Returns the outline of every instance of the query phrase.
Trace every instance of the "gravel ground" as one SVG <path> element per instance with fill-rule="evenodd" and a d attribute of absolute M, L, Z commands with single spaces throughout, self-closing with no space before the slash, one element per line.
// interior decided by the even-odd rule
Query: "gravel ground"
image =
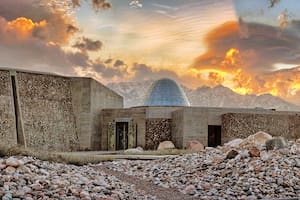
<path fill-rule="evenodd" d="M 87 200 L 92 199 L 98 200 L 125 199 L 131 200 L 132 199 L 156 199 L 156 197 L 146 194 L 144 191 L 136 189 L 135 185 L 121 181 L 121 180 L 100 170 L 95 169 L 89 166 L 78 166 L 47 162 L 38 160 L 30 157 L 11 157 L 6 159 L 0 158 L 0 197 L 4 200 L 15 199 L 13 200 L 22 199 L 30 200 L 33 199 L 83 199 Z"/>
<path fill-rule="evenodd" d="M 263 147 L 258 148 L 254 146 L 238 147 L 235 148 L 226 146 L 215 148 L 208 148 L 203 152 L 183 155 L 152 161 L 117 161 L 109 162 L 104 165 L 110 169 L 143 179 L 166 188 L 174 188 L 183 193 L 199 199 L 274 199 L 278 198 L 289 199 L 296 199 L 300 198 L 300 144 L 289 143 L 286 148 L 278 150 L 272 150 L 268 151 Z"/>

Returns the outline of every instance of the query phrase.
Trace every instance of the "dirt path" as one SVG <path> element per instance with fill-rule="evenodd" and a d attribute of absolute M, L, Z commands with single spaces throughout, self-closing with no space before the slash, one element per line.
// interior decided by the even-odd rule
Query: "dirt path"
<path fill-rule="evenodd" d="M 154 184 L 145 180 L 140 179 L 136 177 L 130 176 L 121 172 L 114 171 L 110 169 L 109 169 L 105 166 L 97 166 L 97 169 L 101 170 L 110 175 L 112 175 L 125 182 L 135 185 L 136 189 L 145 191 L 148 195 L 156 196 L 158 200 L 191 200 L 195 199 L 178 191 L 175 189 L 168 189 Z"/>

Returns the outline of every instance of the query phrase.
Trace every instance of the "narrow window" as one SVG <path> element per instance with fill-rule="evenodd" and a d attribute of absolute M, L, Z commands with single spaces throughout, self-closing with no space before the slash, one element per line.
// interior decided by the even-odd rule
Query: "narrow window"
<path fill-rule="evenodd" d="M 17 137 L 17 144 L 24 145 L 24 138 L 21 129 L 21 124 L 20 113 L 18 99 L 17 91 L 16 86 L 16 81 L 15 76 L 11 76 L 11 80 L 13 95 L 13 99 L 15 119 L 16 123 L 15 122 Z"/>

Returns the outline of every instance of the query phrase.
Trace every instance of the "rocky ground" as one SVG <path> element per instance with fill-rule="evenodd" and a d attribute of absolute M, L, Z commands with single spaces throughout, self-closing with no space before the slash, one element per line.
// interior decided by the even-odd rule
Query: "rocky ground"
<path fill-rule="evenodd" d="M 199 199 L 256 199 L 291 198 L 300 199 L 300 144 L 290 143 L 285 148 L 267 151 L 265 146 L 257 146 L 253 144 L 241 146 L 237 145 L 214 148 L 207 148 L 203 152 L 170 157 L 162 160 L 150 161 L 116 161 L 104 164 L 111 169 L 148 180 L 158 185 L 168 188 L 175 188 L 184 193 Z"/>
<path fill-rule="evenodd" d="M 38 160 L 30 157 L 11 157 L 9 158 L 0 158 L 0 196 L 3 200 L 16 199 L 25 199 L 29 200 L 34 199 L 94 199 L 101 200 L 122 199 L 157 199 L 153 196 L 148 195 L 143 191 L 137 190 L 134 185 L 123 182 L 115 177 L 107 174 L 89 166 L 78 166 L 47 162 Z"/>
<path fill-rule="evenodd" d="M 300 199 L 300 141 L 285 143 L 282 139 L 277 139 L 272 143 L 271 137 L 263 133 L 259 136 L 252 136 L 244 140 L 235 140 L 221 147 L 215 148 L 206 148 L 201 152 L 168 157 L 163 159 L 148 161 L 136 161 L 124 160 L 79 166 L 43 161 L 30 157 L 12 157 L 0 158 L 0 198 L 5 200 L 12 199 L 89 199 L 101 200 L 124 199 L 168 199 L 172 200 L 195 199 Z"/>

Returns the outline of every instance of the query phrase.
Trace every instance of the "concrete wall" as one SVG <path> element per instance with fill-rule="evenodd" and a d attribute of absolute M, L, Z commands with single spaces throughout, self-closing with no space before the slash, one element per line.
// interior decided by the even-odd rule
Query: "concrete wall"
<path fill-rule="evenodd" d="M 13 98 L 11 82 L 10 75 L 9 71 L 4 71 L 0 70 L 0 145 L 3 145 L 12 146 L 17 144 L 17 136 L 16 131 L 15 116 L 14 111 Z"/>
<path fill-rule="evenodd" d="M 158 106 L 156 107 L 145 107 L 146 109 L 146 118 L 149 119 L 153 118 L 156 119 L 171 119 L 172 117 L 172 112 L 176 111 L 177 110 L 182 108 L 183 107 L 167 106 Z"/>
<path fill-rule="evenodd" d="M 45 150 L 56 150 L 60 151 L 77 150 L 79 146 L 78 141 L 75 119 L 72 104 L 72 97 L 70 87 L 71 83 L 70 79 L 63 77 L 49 75 L 18 72 L 17 75 L 17 87 L 19 95 L 19 102 L 21 113 L 22 124 L 27 147 L 37 148 Z"/>
<path fill-rule="evenodd" d="M 72 96 L 73 108 L 76 118 L 76 122 L 81 150 L 98 150 L 101 148 L 100 121 L 100 113 L 102 109 L 107 108 L 123 108 L 123 98 L 119 95 L 106 87 L 100 83 L 90 78 L 82 78 L 76 77 L 71 79 L 71 86 Z"/>
<path fill-rule="evenodd" d="M 116 109 L 104 109 L 101 111 L 100 120 L 100 126 L 102 127 L 100 132 L 101 136 L 101 150 L 107 150 L 108 148 L 108 123 L 118 118 L 131 118 L 137 125 L 137 146 L 145 147 L 145 138 L 146 122 L 145 124 L 146 118 L 146 108 L 142 107 L 137 108 Z"/>
<path fill-rule="evenodd" d="M 71 81 L 71 88 L 72 100 L 73 110 L 75 115 L 76 125 L 79 142 L 80 150 L 90 149 L 91 134 L 91 114 L 90 116 L 91 110 L 91 91 L 90 87 L 91 83 L 90 79 L 86 78 L 81 78 L 77 77 L 79 78 L 72 78 Z"/>
<path fill-rule="evenodd" d="M 123 108 L 123 97 L 122 97 L 113 91 L 96 81 L 92 79 L 91 80 L 91 125 L 90 123 L 91 129 L 91 136 L 90 145 L 92 150 L 97 150 L 101 149 L 101 134 L 100 130 L 101 128 L 100 124 L 101 116 L 100 114 L 102 109 L 109 108 Z"/>
<path fill-rule="evenodd" d="M 228 113 L 223 115 L 222 116 L 222 138 L 225 140 L 222 142 L 227 142 L 234 138 L 244 138 L 259 131 L 263 131 L 268 133 L 274 136 L 283 136 L 288 139 L 295 139 L 300 138 L 300 114 L 262 114 L 240 113 Z"/>
<path fill-rule="evenodd" d="M 236 136 L 242 137 L 246 137 L 250 134 L 257 132 L 258 128 L 256 128 L 255 120 L 262 121 L 268 131 L 274 130 L 270 127 L 276 127 L 278 123 L 283 125 L 284 129 L 292 130 L 286 125 L 282 122 L 288 119 L 285 115 L 296 115 L 296 113 L 286 111 L 277 111 L 261 109 L 250 109 L 228 108 L 216 108 L 194 107 L 185 107 L 172 113 L 173 120 L 172 125 L 172 139 L 178 148 L 182 148 L 186 147 L 187 142 L 194 139 L 198 140 L 203 144 L 207 146 L 208 140 L 208 125 L 222 125 L 222 118 L 221 116 L 227 113 L 241 113 L 256 114 L 257 116 L 260 114 L 264 116 L 259 119 L 249 119 L 249 125 L 247 129 L 234 132 L 235 136 L 229 134 L 228 130 L 226 134 L 229 136 L 222 135 L 222 143 L 227 142 L 229 137 L 233 138 Z M 289 127 L 298 127 L 297 117 L 289 118 Z M 245 118 L 243 121 L 244 124 L 248 123 Z M 286 135 L 286 132 L 282 131 L 281 135 Z M 231 129 L 235 128 L 231 124 Z M 274 119 L 278 117 L 278 121 Z M 239 118 L 233 118 L 236 120 Z M 293 128 L 296 130 L 299 128 Z M 273 115 L 277 117 L 272 117 Z M 295 133 L 291 133 L 292 135 Z"/>

